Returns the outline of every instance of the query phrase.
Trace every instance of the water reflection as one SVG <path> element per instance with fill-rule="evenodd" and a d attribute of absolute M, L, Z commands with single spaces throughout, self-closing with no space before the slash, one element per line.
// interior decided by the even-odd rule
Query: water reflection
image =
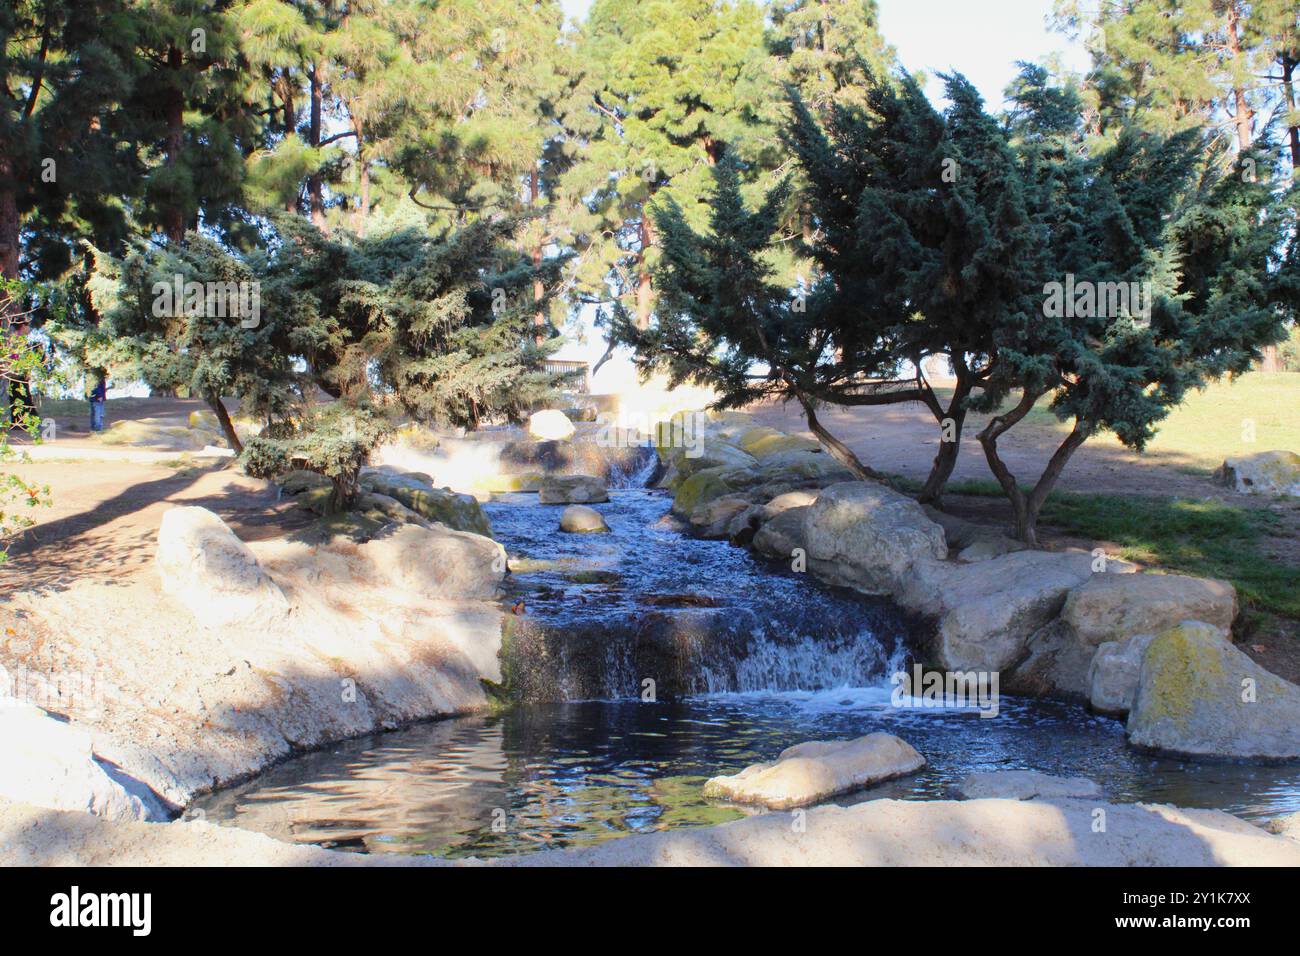
<path fill-rule="evenodd" d="M 1067 704 L 1004 699 L 1001 715 L 989 721 L 970 713 L 892 710 L 882 688 L 779 694 L 727 695 L 667 704 L 597 702 L 526 706 L 501 716 L 448 720 L 350 742 L 289 761 L 243 786 L 204 798 L 197 805 L 212 818 L 288 840 L 362 851 L 488 857 L 540 848 L 588 845 L 627 834 L 717 823 L 742 815 L 736 807 L 704 800 L 700 793 L 706 777 L 770 758 L 786 746 L 809 739 L 851 736 L 882 729 L 900 733 L 931 761 L 923 773 L 873 789 L 843 802 L 884 797 L 927 799 L 949 796 L 954 782 L 971 770 L 1024 769 L 1093 777 L 1111 798 L 1221 808 L 1252 819 L 1300 810 L 1300 767 L 1186 763 L 1137 753 L 1126 746 L 1120 723 Z"/>

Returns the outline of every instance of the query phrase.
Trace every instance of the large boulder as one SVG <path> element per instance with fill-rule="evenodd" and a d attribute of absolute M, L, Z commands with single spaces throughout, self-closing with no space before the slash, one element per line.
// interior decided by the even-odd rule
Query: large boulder
<path fill-rule="evenodd" d="M 819 574 L 838 583 L 876 592 L 892 592 L 899 589 L 915 564 L 923 559 L 941 560 L 948 555 L 943 530 L 930 519 L 913 499 L 873 482 L 844 482 L 825 488 L 804 515 L 804 533 L 809 561 Z"/>
<path fill-rule="evenodd" d="M 1084 644 L 1095 646 L 1105 642 L 1119 641 L 1137 634 L 1157 634 L 1185 620 L 1195 620 L 1214 625 L 1226 633 L 1230 630 L 1237 608 L 1235 588 L 1225 581 L 1170 574 L 1094 574 L 1069 594 L 1061 615 Z"/>
<path fill-rule="evenodd" d="M 766 426 L 759 426 L 745 431 L 736 438 L 736 445 L 757 459 L 764 459 L 774 455 L 792 451 L 821 452 L 821 444 L 814 439 L 787 434 Z"/>
<path fill-rule="evenodd" d="M 907 608 L 937 619 L 938 625 L 934 637 L 934 655 L 939 666 L 954 670 L 1003 671 L 1025 657 L 1029 638 L 1059 615 L 1068 593 L 1092 577 L 1092 556 L 1085 552 L 1049 552 L 1026 550 L 970 564 L 928 560 L 916 562 L 895 597 Z M 1105 575 L 1132 570 L 1132 565 L 1111 561 Z"/>
<path fill-rule="evenodd" d="M 751 468 L 757 465 L 757 459 L 736 446 L 716 439 L 706 438 L 695 449 L 677 446 L 660 451 L 666 465 L 663 475 L 658 483 L 660 487 L 674 489 L 693 474 L 710 468 Z"/>
<path fill-rule="evenodd" d="M 706 782 L 703 796 L 760 805 L 773 809 L 786 809 L 803 806 L 915 772 L 925 766 L 926 760 L 905 741 L 893 735 L 878 732 L 851 740 L 806 742 L 787 749 L 774 762 L 754 764 L 735 775 L 715 777 Z"/>
<path fill-rule="evenodd" d="M 492 532 L 490 524 L 479 503 L 473 495 L 455 492 L 447 488 L 434 488 L 428 475 L 420 473 L 407 473 L 366 469 L 359 482 L 363 489 L 392 498 L 427 520 L 439 523 L 449 528 L 491 537 Z"/>
<path fill-rule="evenodd" d="M 155 562 L 163 590 L 184 605 L 200 623 L 219 627 L 248 623 L 264 626 L 284 619 L 289 610 L 288 602 L 280 589 L 263 570 L 252 553 L 217 515 L 200 506 L 173 508 L 164 513 L 159 530 Z"/>
<path fill-rule="evenodd" d="M 1101 795 L 1101 788 L 1095 781 L 1082 777 L 1059 777 L 1035 771 L 1015 770 L 978 772 L 967 774 L 956 787 L 958 792 L 964 799 L 1001 799 L 1028 800 L 1036 798 L 1093 798 Z"/>
<path fill-rule="evenodd" d="M 814 503 L 819 493 L 816 489 L 785 492 L 762 504 L 753 504 L 733 517 L 727 526 L 727 536 L 732 543 L 744 546 L 750 544 L 758 530 L 765 524 L 784 512 L 798 508 L 803 508 Z"/>
<path fill-rule="evenodd" d="M 390 526 L 359 548 L 378 579 L 427 598 L 448 599 L 489 599 L 495 597 L 507 567 L 506 553 L 501 545 L 485 536 L 455 530 L 439 525 L 426 526 Z"/>
<path fill-rule="evenodd" d="M 609 501 L 609 496 L 605 483 L 599 478 L 589 475 L 548 475 L 542 481 L 539 487 L 539 504 L 597 503 Z"/>
<path fill-rule="evenodd" d="M 1154 637 L 1143 654 L 1138 687 L 1127 724 L 1128 739 L 1135 746 L 1190 756 L 1283 759 L 1300 758 L 1300 688 L 1267 671 L 1228 642 L 1216 626 L 1187 621 Z"/>
<path fill-rule="evenodd" d="M 761 460 L 756 467 L 729 467 L 707 468 L 693 474 L 678 485 L 674 498 L 673 513 L 686 519 L 700 505 L 722 496 L 739 496 L 757 504 L 793 490 L 818 488 L 852 479 L 852 475 L 847 468 L 826 454 L 807 451 L 788 451 L 771 455 Z"/>
<path fill-rule="evenodd" d="M 746 498 L 730 496 L 716 499 L 701 505 L 692 512 L 689 518 L 689 522 L 695 534 L 703 538 L 712 539 L 728 537 L 731 522 L 739 514 L 751 508 L 751 504 Z"/>
<path fill-rule="evenodd" d="M 1294 496 L 1300 497 L 1300 454 L 1283 450 L 1273 450 L 1253 455 L 1226 459 L 1216 473 L 1216 477 L 1224 484 L 1239 492 Z"/>
<path fill-rule="evenodd" d="M 1094 647 L 1080 642 L 1070 628 L 1058 618 L 1035 630 L 1025 643 L 1025 655 L 1008 674 L 1003 675 L 1001 687 L 1003 692 L 1025 696 L 1064 699 L 1081 702 L 1087 700 L 1089 693 L 1089 669 L 1096 652 Z"/>
<path fill-rule="evenodd" d="M 560 517 L 560 530 L 569 533 L 602 533 L 611 531 L 602 514 L 591 507 L 574 504 L 565 508 Z"/>
<path fill-rule="evenodd" d="M 533 413 L 530 417 L 528 429 L 531 436 L 540 440 L 567 440 L 573 437 L 576 430 L 574 425 L 563 411 L 555 410 L 544 410 Z"/>
<path fill-rule="evenodd" d="M 1106 642 L 1098 646 L 1090 663 L 1087 680 L 1089 705 L 1097 712 L 1117 716 L 1125 716 L 1131 709 L 1137 692 L 1143 654 L 1155 635 L 1138 634 L 1119 641 Z"/>
<path fill-rule="evenodd" d="M 114 820 L 161 821 L 170 815 L 149 789 L 95 756 L 89 734 L 74 725 L 54 717 L 41 708 L 0 697 L 0 798 L 56 809 L 78 810 Z"/>
<path fill-rule="evenodd" d="M 754 534 L 751 546 L 759 553 L 769 557 L 786 560 L 791 559 L 797 549 L 802 549 L 806 556 L 805 519 L 810 506 L 802 506 L 784 510 L 762 524 Z"/>

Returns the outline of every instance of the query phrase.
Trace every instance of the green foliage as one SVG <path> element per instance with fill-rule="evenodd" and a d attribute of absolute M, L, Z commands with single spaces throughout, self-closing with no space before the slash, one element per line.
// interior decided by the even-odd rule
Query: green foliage
<path fill-rule="evenodd" d="M 368 406 L 341 401 L 312 407 L 298 420 L 280 422 L 247 442 L 240 459 L 245 471 L 254 477 L 273 478 L 293 470 L 308 470 L 329 478 L 333 486 L 328 513 L 351 509 L 359 492 L 359 472 L 368 461 L 372 449 L 390 433 L 393 426 L 387 417 Z"/>
<path fill-rule="evenodd" d="M 28 339 L 33 300 L 40 293 L 31 284 L 6 279 L 0 281 L 0 385 L 7 406 L 11 383 L 26 383 L 33 394 L 37 394 L 50 377 L 44 353 Z M 34 523 L 29 511 L 37 507 L 48 507 L 52 504 L 48 486 L 30 483 L 16 473 L 0 471 L 0 564 L 8 559 L 8 544 L 18 532 Z M 33 406 L 20 409 L 7 408 L 8 419 L 0 423 L 0 465 L 27 458 L 10 444 L 11 427 L 25 432 L 38 442 L 42 439 L 41 420 Z"/>

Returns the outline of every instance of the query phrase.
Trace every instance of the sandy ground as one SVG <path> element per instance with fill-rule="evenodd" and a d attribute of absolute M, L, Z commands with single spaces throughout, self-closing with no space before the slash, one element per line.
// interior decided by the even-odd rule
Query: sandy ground
<path fill-rule="evenodd" d="M 610 840 L 592 848 L 524 854 L 493 865 L 520 866 L 1300 866 L 1300 842 L 1266 832 L 1223 812 L 1078 799 L 1032 800 L 985 799 L 959 802 L 875 800 L 848 807 L 828 806 L 795 813 L 774 812 L 708 828 L 686 828 Z M 197 821 L 165 824 L 110 823 L 84 813 L 49 810 L 0 801 L 0 865 L 158 866 L 211 865 L 419 866 L 449 864 L 426 857 L 351 854 L 283 843 L 263 835 Z"/>
<path fill-rule="evenodd" d="M 1223 500 L 1246 506 L 1267 506 L 1267 499 L 1237 494 L 1203 475 L 1190 458 L 1171 452 L 1136 453 L 1106 439 L 1087 442 L 1071 459 L 1057 486 L 1062 490 L 1106 494 L 1180 496 Z M 825 408 L 818 417 L 830 432 L 850 446 L 865 464 L 887 473 L 923 480 L 928 473 L 939 443 L 939 430 L 930 412 L 917 403 L 865 409 Z M 1063 436 L 1059 431 L 1031 422 L 1023 422 L 1001 439 L 998 447 L 1010 470 L 1026 483 L 1034 482 Z M 964 430 L 961 451 L 952 481 L 993 481 L 973 423 L 983 424 L 983 417 L 972 416 Z M 788 432 L 809 434 L 803 413 L 797 404 L 769 403 L 749 408 L 759 422 Z"/>

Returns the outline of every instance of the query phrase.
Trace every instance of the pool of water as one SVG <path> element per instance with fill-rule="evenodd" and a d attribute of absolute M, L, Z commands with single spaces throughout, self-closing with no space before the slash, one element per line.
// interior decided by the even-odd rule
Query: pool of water
<path fill-rule="evenodd" d="M 1300 767 L 1184 762 L 1142 755 L 1126 746 L 1120 721 L 1095 716 L 1074 705 L 1004 699 L 996 719 L 965 713 L 891 708 L 886 687 L 802 693 L 721 695 L 657 704 L 624 701 L 522 706 L 500 716 L 451 719 L 348 742 L 282 764 L 244 785 L 203 798 L 194 805 L 212 820 L 259 831 L 284 840 L 373 853 L 397 852 L 484 858 L 540 849 L 583 846 L 633 833 L 717 823 L 741 817 L 740 809 L 701 797 L 705 778 L 734 771 L 801 741 L 852 736 L 883 729 L 901 735 L 927 757 L 928 767 L 914 776 L 875 787 L 841 803 L 884 797 L 925 800 L 946 796 L 965 773 L 976 770 L 1023 769 L 1090 777 L 1101 783 L 1109 798 L 1219 808 L 1256 820 L 1300 809 Z"/>
<path fill-rule="evenodd" d="M 824 585 L 723 542 L 694 540 L 668 514 L 670 501 L 663 493 L 622 489 L 600 506 L 612 530 L 607 536 L 558 533 L 559 507 L 538 505 L 534 495 L 507 495 L 485 507 L 518 572 L 509 579 L 509 603 L 523 602 L 523 618 L 543 631 L 546 666 L 533 679 L 560 702 L 522 703 L 498 715 L 446 720 L 355 740 L 295 758 L 243 785 L 201 798 L 193 807 L 212 819 L 290 840 L 359 851 L 490 857 L 544 848 L 582 846 L 632 833 L 721 822 L 743 815 L 738 807 L 703 799 L 702 783 L 808 740 L 846 738 L 880 730 L 899 734 L 928 758 L 923 772 L 858 794 L 846 802 L 883 797 L 924 800 L 947 796 L 964 774 L 978 770 L 1024 769 L 1094 778 L 1114 801 L 1138 800 L 1223 809 L 1256 820 L 1300 809 L 1300 767 L 1186 762 L 1137 753 L 1126 745 L 1121 723 L 1070 704 L 1003 697 L 991 719 L 969 710 L 906 709 L 892 706 L 888 675 L 907 661 L 909 623 L 888 603 Z M 742 637 L 669 633 L 670 659 L 691 658 L 672 686 L 691 693 L 647 702 L 639 698 L 643 676 L 665 666 L 665 654 L 644 654 L 644 648 L 702 612 L 741 626 Z"/>

